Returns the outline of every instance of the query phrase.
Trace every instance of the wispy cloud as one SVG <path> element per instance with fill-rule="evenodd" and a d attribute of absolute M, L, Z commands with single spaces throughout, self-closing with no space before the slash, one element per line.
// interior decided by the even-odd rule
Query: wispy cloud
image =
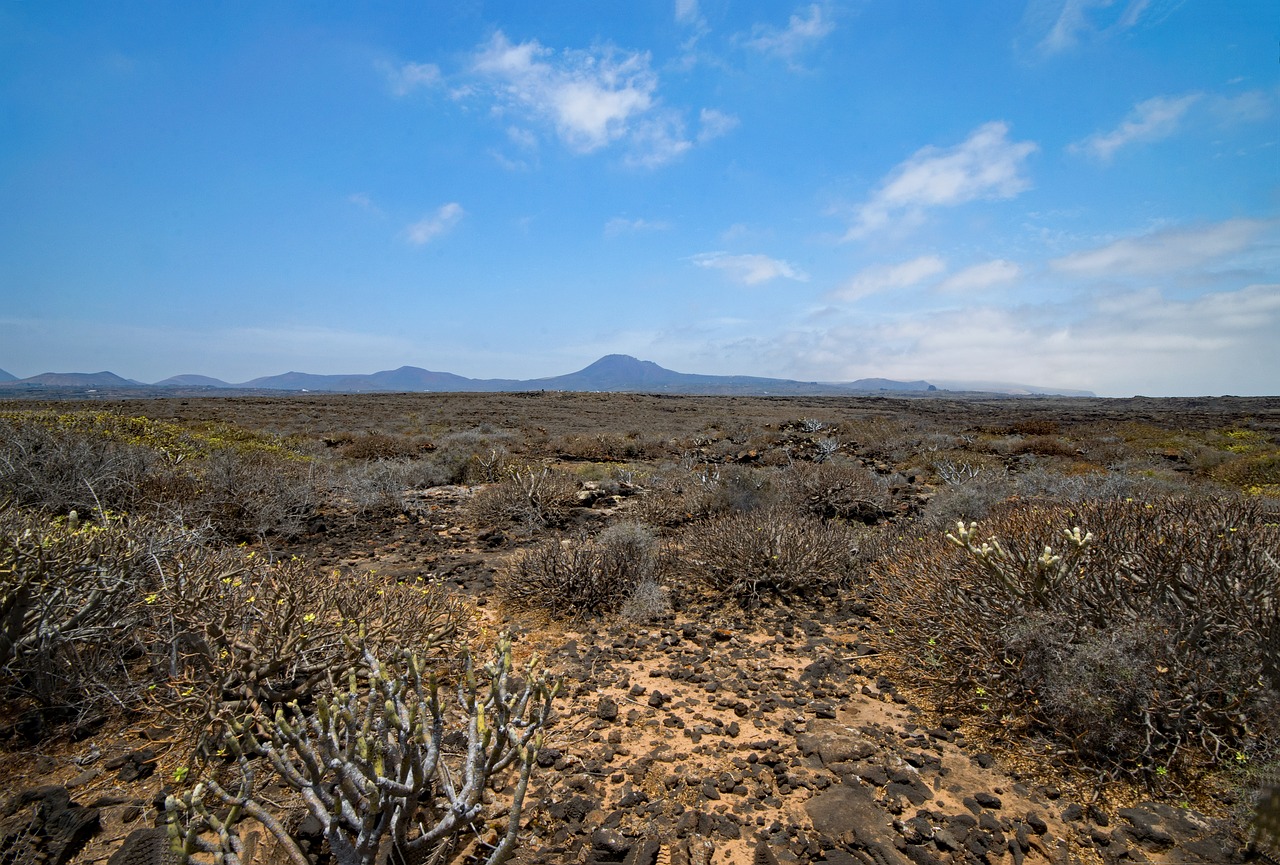
<path fill-rule="evenodd" d="M 590 153 L 627 134 L 636 118 L 653 108 L 658 81 L 646 52 L 625 52 L 609 47 L 593 51 L 564 51 L 558 55 L 535 40 L 514 44 L 500 31 L 475 56 L 474 70 L 496 83 L 504 107 L 522 112 L 538 122 L 550 122 L 563 142 L 577 152 Z"/>
<path fill-rule="evenodd" d="M 676 22 L 688 26 L 693 26 L 701 24 L 703 19 L 700 10 L 698 0 L 675 0 L 674 15 Z"/>
<path fill-rule="evenodd" d="M 1176 97 L 1160 96 L 1138 103 L 1117 127 L 1109 131 L 1096 133 L 1067 147 L 1071 152 L 1086 154 L 1104 162 L 1110 161 L 1118 150 L 1134 143 L 1149 143 L 1169 137 L 1177 131 L 1183 118 L 1191 107 L 1201 98 L 1200 94 L 1194 93 Z"/>
<path fill-rule="evenodd" d="M 1177 272 L 1201 267 L 1245 250 L 1274 223 L 1260 220 L 1235 219 L 1219 223 L 1191 228 L 1166 229 L 1138 237 L 1120 239 L 1097 248 L 1074 253 L 1052 260 L 1049 264 L 1054 270 L 1080 276 L 1102 277 L 1113 276 L 1142 276 Z"/>
<path fill-rule="evenodd" d="M 659 111 L 637 122 L 628 140 L 628 151 L 624 159 L 628 165 L 646 168 L 655 168 L 674 160 L 693 147 L 693 142 L 686 137 L 683 118 L 675 111 Z"/>
<path fill-rule="evenodd" d="M 440 207 L 433 213 L 406 227 L 403 232 L 403 236 L 408 243 L 415 246 L 422 246 L 439 236 L 448 232 L 461 220 L 465 213 L 461 205 L 455 202 L 451 202 Z"/>
<path fill-rule="evenodd" d="M 440 68 L 436 64 L 407 62 L 396 66 L 387 65 L 383 67 L 385 73 L 392 90 L 397 96 L 404 96 L 420 88 L 427 88 L 439 86 L 444 82 Z"/>
<path fill-rule="evenodd" d="M 1033 0 L 1032 7 L 1047 13 L 1053 23 L 1039 44 L 1040 51 L 1047 55 L 1059 54 L 1074 48 L 1085 40 L 1104 34 L 1127 30 L 1135 26 L 1144 18 L 1159 18 L 1180 4 L 1183 0 L 1161 0 L 1155 4 L 1150 0 L 1130 0 L 1121 4 L 1114 0 Z"/>
<path fill-rule="evenodd" d="M 908 261 L 891 265 L 875 265 L 864 269 L 831 293 L 830 297 L 834 300 L 849 302 L 891 289 L 909 288 L 945 271 L 946 265 L 940 257 L 933 255 L 924 255 Z"/>
<path fill-rule="evenodd" d="M 1274 115 L 1278 94 L 1259 89 L 1255 89 L 1232 96 L 1216 96 L 1209 101 L 1209 110 L 1219 122 L 1225 125 L 1232 125 L 1242 123 L 1259 122 L 1267 119 Z"/>
<path fill-rule="evenodd" d="M 997 259 L 968 267 L 948 277 L 938 285 L 938 291 L 946 293 L 964 293 L 980 291 L 987 288 L 1012 281 L 1021 275 L 1021 269 L 1016 263 L 1001 259 Z"/>
<path fill-rule="evenodd" d="M 623 217 L 614 217 L 606 222 L 603 234 L 607 237 L 614 237 L 625 234 L 661 231 L 666 231 L 672 228 L 671 223 L 660 220 L 647 220 L 642 218 L 630 219 Z"/>
<path fill-rule="evenodd" d="M 781 28 L 759 23 L 753 28 L 751 37 L 745 40 L 745 44 L 752 49 L 793 62 L 798 56 L 819 42 L 834 30 L 835 25 L 821 5 L 814 3 L 790 16 L 787 27 Z"/>
<path fill-rule="evenodd" d="M 361 192 L 351 194 L 347 197 L 347 201 L 364 211 L 373 215 L 381 217 L 385 216 L 385 212 L 379 207 L 367 193 Z"/>
<path fill-rule="evenodd" d="M 891 171 L 870 199 L 859 208 L 857 221 L 846 234 L 846 239 L 855 239 L 887 226 L 896 218 L 903 218 L 910 222 L 918 221 L 929 208 L 956 206 L 977 200 L 995 200 L 1012 198 L 1032 186 L 1025 174 L 1025 162 L 1038 148 L 1034 142 L 1009 140 L 1009 124 L 997 121 L 983 124 L 958 146 L 947 149 L 930 146 L 921 149 Z"/>
<path fill-rule="evenodd" d="M 1248 283 L 1240 287 L 1180 301 L 1153 289 L 1072 299 L 1044 297 L 1016 307 L 967 302 L 963 308 L 900 308 L 889 317 L 837 316 L 832 320 L 762 338 L 744 350 L 735 368 L 786 369 L 790 377 L 805 380 L 849 380 L 877 375 L 900 380 L 994 380 L 1052 387 L 1089 389 L 1108 395 L 1156 394 L 1275 393 L 1274 370 L 1280 366 L 1280 283 Z"/>
<path fill-rule="evenodd" d="M 808 274 L 786 261 L 759 254 L 741 254 L 735 255 L 720 251 L 696 254 L 691 259 L 696 266 L 711 269 L 722 270 L 734 281 L 749 285 L 754 285 L 778 278 L 784 278 L 804 282 L 809 280 Z"/>
<path fill-rule="evenodd" d="M 715 109 L 702 108 L 700 112 L 699 120 L 698 143 L 702 144 L 725 135 L 738 126 L 740 121 L 737 117 Z"/>

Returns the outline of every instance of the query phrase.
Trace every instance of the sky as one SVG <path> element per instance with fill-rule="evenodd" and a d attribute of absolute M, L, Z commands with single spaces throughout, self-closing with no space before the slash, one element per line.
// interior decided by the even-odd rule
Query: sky
<path fill-rule="evenodd" d="M 367 373 L 409 365 L 474 377 L 532 378 L 574 372 L 607 353 L 626 353 L 679 371 L 843 382 L 863 377 L 1006 382 L 1091 390 L 1103 395 L 1280 394 L 1280 17 L 1273 0 L 910 0 L 595 2 L 48 2 L 0 0 L 0 368 L 15 375 L 106 370 L 145 382 L 188 372 L 235 382 L 284 372 Z"/>

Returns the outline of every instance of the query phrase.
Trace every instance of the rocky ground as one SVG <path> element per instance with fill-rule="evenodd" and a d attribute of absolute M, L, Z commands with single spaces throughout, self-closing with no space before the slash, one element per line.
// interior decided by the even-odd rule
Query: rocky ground
<path fill-rule="evenodd" d="M 913 704 L 909 684 L 891 681 L 879 671 L 874 646 L 876 623 L 854 597 L 765 606 L 749 617 L 732 607 L 688 608 L 654 621 L 608 620 L 577 626 L 515 619 L 520 653 L 538 652 L 565 683 L 526 806 L 523 840 L 517 863 L 866 863 L 893 865 L 944 863 L 1223 863 L 1244 861 L 1226 835 L 1225 823 L 1192 810 L 1138 799 L 1099 806 L 1069 783 L 971 740 L 959 718 L 931 716 Z M 22 731 L 11 728 L 0 764 L 6 803 L 0 815 L 0 862 L 148 865 L 162 862 L 163 837 L 154 833 L 165 785 L 185 755 L 178 735 L 155 717 L 133 717 L 31 751 L 21 747 Z M 435 574 L 472 598 L 481 617 L 493 630 L 512 621 L 491 596 L 493 573 L 515 542 L 501 534 L 469 527 L 457 514 L 466 489 L 442 488 L 416 498 L 407 513 L 389 518 L 378 530 L 333 520 L 298 549 L 325 568 Z M 285 791 L 268 791 L 286 813 Z M 277 861 L 263 844 L 258 862 Z"/>

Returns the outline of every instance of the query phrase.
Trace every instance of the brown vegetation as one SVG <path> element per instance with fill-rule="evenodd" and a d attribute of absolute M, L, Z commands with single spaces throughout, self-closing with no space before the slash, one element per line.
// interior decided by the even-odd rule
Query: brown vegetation
<path fill-rule="evenodd" d="M 99 730 L 155 722 L 171 731 L 169 818 L 194 854 L 245 855 L 237 819 L 260 822 L 282 850 L 307 846 L 260 801 L 261 775 L 277 778 L 284 809 L 310 808 L 333 855 L 368 861 L 371 825 L 401 851 L 434 851 L 458 861 L 505 858 L 528 823 L 519 806 L 541 763 L 538 731 L 554 730 L 553 682 L 535 667 L 517 668 L 533 646 L 496 637 L 509 627 L 661 626 L 674 642 L 692 623 L 729 622 L 746 634 L 780 609 L 786 634 L 816 615 L 848 630 L 877 665 L 858 669 L 878 694 L 911 702 L 1076 783 L 1087 777 L 1104 805 L 1119 787 L 1220 811 L 1247 800 L 1247 778 L 1280 760 L 1280 528 L 1280 408 L 1272 401 L 771 399 L 552 394 L 313 396 L 0 406 L 0 731 L 16 754 L 22 742 L 73 743 Z M 322 767 L 335 760 L 402 798 L 348 796 L 363 817 L 342 810 Z M 452 741 L 455 750 L 395 751 L 409 732 Z M 402 762 L 377 769 L 362 756 L 374 743 Z M 592 700 L 587 681 L 560 699 Z"/>

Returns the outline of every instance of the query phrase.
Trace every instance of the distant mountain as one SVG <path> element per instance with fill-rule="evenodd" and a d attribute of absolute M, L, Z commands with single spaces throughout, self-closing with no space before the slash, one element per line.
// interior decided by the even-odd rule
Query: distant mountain
<path fill-rule="evenodd" d="M 445 372 L 435 372 L 411 366 L 404 366 L 395 370 L 383 371 L 367 375 L 320 375 L 296 372 L 254 379 L 236 386 L 244 388 L 338 392 L 411 392 L 466 391 L 498 389 L 504 390 L 509 388 L 476 388 L 480 381 Z"/>
<path fill-rule="evenodd" d="M 206 376 L 193 374 L 184 374 L 170 377 L 155 383 L 155 387 L 206 387 L 227 388 L 233 386 L 222 380 Z"/>
<path fill-rule="evenodd" d="M 211 377 L 189 374 L 174 376 L 148 386 L 109 373 L 47 373 L 22 380 L 0 378 L 5 388 L 39 386 L 85 388 L 200 388 L 357 393 L 370 392 L 510 392 L 543 390 L 728 395 L 827 396 L 928 392 L 940 389 L 978 391 L 1009 395 L 1054 395 L 1093 396 L 1088 391 L 1066 391 L 1004 383 L 962 382 L 935 385 L 923 380 L 909 381 L 875 378 L 844 382 L 812 382 L 748 376 L 701 375 L 676 372 L 627 355 L 610 354 L 574 373 L 531 380 L 476 379 L 409 366 L 368 374 L 324 375 L 296 372 L 258 378 L 235 385 Z"/>
<path fill-rule="evenodd" d="M 22 379 L 14 380 L 14 384 L 47 386 L 52 387 L 102 388 L 137 387 L 143 384 L 139 382 L 123 378 L 109 371 L 94 373 L 46 373 Z"/>
<path fill-rule="evenodd" d="M 16 381 L 17 377 L 1 369 L 0 370 L 0 382 L 7 382 Z"/>
<path fill-rule="evenodd" d="M 1096 397 L 1093 391 L 1043 387 L 1005 382 L 941 380 L 935 383 L 941 388 L 951 391 L 963 391 L 993 393 L 1017 396 L 1040 395 L 1082 397 Z"/>
<path fill-rule="evenodd" d="M 552 390 L 589 391 L 657 392 L 689 394 L 746 395 L 836 395 L 877 390 L 908 391 L 926 390 L 931 386 L 926 382 L 899 382 L 882 379 L 875 379 L 846 383 L 803 382 L 792 380 L 745 376 L 723 376 L 680 373 L 666 369 L 652 362 L 616 354 L 606 356 L 580 371 L 561 376 L 525 381 L 524 385 Z"/>

